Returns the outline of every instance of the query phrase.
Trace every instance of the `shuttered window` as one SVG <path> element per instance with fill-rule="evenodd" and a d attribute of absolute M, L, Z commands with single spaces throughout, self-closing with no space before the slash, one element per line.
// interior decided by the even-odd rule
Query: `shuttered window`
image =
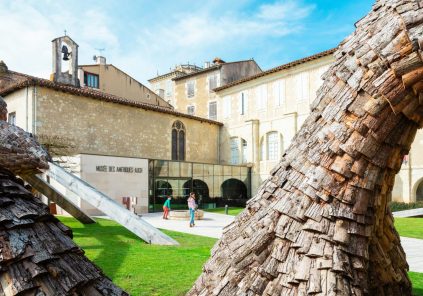
<path fill-rule="evenodd" d="M 217 102 L 213 101 L 215 102 L 209 102 L 209 119 L 216 120 L 217 118 Z"/>

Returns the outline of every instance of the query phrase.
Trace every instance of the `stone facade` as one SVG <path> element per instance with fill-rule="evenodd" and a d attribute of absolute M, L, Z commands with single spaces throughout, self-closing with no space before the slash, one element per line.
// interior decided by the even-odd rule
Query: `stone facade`
<path fill-rule="evenodd" d="M 159 81 L 155 78 L 149 80 L 151 84 L 155 83 L 158 85 L 166 85 L 170 88 L 172 87 L 173 95 L 170 100 L 172 105 L 177 111 L 202 117 L 212 119 L 216 119 L 215 113 L 211 112 L 210 104 L 216 103 L 216 96 L 212 89 L 222 86 L 242 78 L 251 76 L 256 74 L 262 72 L 260 68 L 254 60 L 231 62 L 226 63 L 217 58 L 214 63 L 209 65 L 205 68 L 198 71 L 175 77 L 169 76 Z M 158 87 L 154 84 L 153 89 Z"/>
<path fill-rule="evenodd" d="M 219 125 L 185 117 L 118 104 L 62 92 L 39 86 L 28 88 L 28 97 L 26 88 L 16 91 L 5 97 L 9 110 L 9 114 L 15 112 L 17 125 L 37 135 L 56 136 L 66 140 L 74 149 L 76 153 L 82 153 L 158 159 L 171 159 L 171 132 L 173 123 L 177 120 L 181 121 L 186 127 L 186 160 L 195 162 L 199 161 L 213 163 L 218 162 L 218 145 Z M 208 131 L 208 137 L 204 137 L 204 130 Z"/>
<path fill-rule="evenodd" d="M 222 163 L 236 164 L 247 163 L 252 166 L 252 192 L 256 192 L 258 187 L 267 177 L 271 169 L 276 165 L 293 138 L 310 112 L 309 106 L 315 97 L 315 93 L 322 83 L 320 77 L 333 61 L 333 57 L 329 54 L 322 57 L 284 69 L 266 74 L 232 86 L 216 91 L 217 109 L 217 120 L 224 123 L 221 135 L 221 159 Z"/>

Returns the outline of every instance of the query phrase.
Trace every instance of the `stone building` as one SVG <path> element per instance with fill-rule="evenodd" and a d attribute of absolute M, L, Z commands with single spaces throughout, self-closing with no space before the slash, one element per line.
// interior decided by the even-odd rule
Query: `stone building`
<path fill-rule="evenodd" d="M 246 78 L 215 88 L 217 106 L 216 119 L 223 124 L 220 135 L 220 162 L 228 164 L 246 164 L 252 168 L 252 182 L 251 186 L 253 195 L 259 186 L 268 175 L 271 169 L 276 166 L 284 151 L 290 144 L 292 139 L 310 113 L 310 104 L 314 101 L 317 89 L 322 85 L 321 75 L 327 70 L 334 60 L 332 55 L 334 48 L 317 54 L 294 61 Z M 423 201 L 423 146 L 423 132 L 419 129 L 409 155 L 404 158 L 403 165 L 396 178 L 395 185 L 392 195 L 392 201 L 408 202 Z"/>
<path fill-rule="evenodd" d="M 73 76 L 75 72 L 64 72 L 60 69 L 52 74 L 53 80 L 39 78 L 8 70 L 6 64 L 0 63 L 0 94 L 8 104 L 8 121 L 33 134 L 45 145 L 65 147 L 69 150 L 64 154 L 73 156 L 67 165 L 71 165 L 74 172 L 121 203 L 126 203 L 128 197 L 138 197 L 137 206 L 140 212 L 161 208 L 162 202 L 166 194 L 172 194 L 175 198 L 175 203 L 185 204 L 185 199 L 190 191 L 196 191 L 205 202 L 224 196 L 241 195 L 245 199 L 250 196 L 249 187 L 249 169 L 244 166 L 221 166 L 219 162 L 219 135 L 222 124 L 219 122 L 182 113 L 166 106 L 155 105 L 106 93 L 91 87 L 83 87 Z M 74 201 L 90 214 L 100 214 L 92 207 L 78 199 Z M 236 180 L 242 191 L 233 193 L 232 180 Z M 118 191 L 113 180 L 126 180 Z M 66 83 L 57 81 L 66 78 Z M 204 138 L 205 129 L 209 136 Z M 62 52 L 53 51 L 58 55 Z M 105 184 L 106 179 L 111 182 Z M 77 56 L 74 48 L 73 54 Z"/>
<path fill-rule="evenodd" d="M 164 75 L 167 77 L 161 83 L 169 84 L 169 88 L 173 86 L 173 97 L 171 103 L 175 109 L 181 112 L 214 120 L 217 118 L 216 107 L 217 106 L 216 95 L 213 90 L 214 88 L 226 85 L 234 81 L 263 72 L 254 60 L 250 60 L 231 62 L 225 62 L 219 58 L 215 58 L 212 63 L 205 63 L 205 67 L 200 70 L 196 70 L 190 73 L 186 73 L 182 75 L 172 75 L 175 77 Z M 150 83 L 157 81 L 158 77 L 150 79 Z"/>
<path fill-rule="evenodd" d="M 169 103 L 157 94 L 112 64 L 106 64 L 106 58 L 101 56 L 95 56 L 96 64 L 86 65 L 78 65 L 78 75 L 81 87 L 87 87 L 100 90 L 102 92 L 126 98 L 134 101 L 172 108 Z"/>
<path fill-rule="evenodd" d="M 173 79 L 179 77 L 189 74 L 197 72 L 202 70 L 202 68 L 195 65 L 186 64 L 182 64 L 175 67 L 174 69 L 167 73 L 160 75 L 148 80 L 150 84 L 151 89 L 158 95 L 164 99 L 173 106 L 175 103 L 175 85 Z"/>
<path fill-rule="evenodd" d="M 298 60 L 294 61 L 246 78 L 215 88 L 217 107 L 217 120 L 223 123 L 220 142 L 221 148 L 221 162 L 229 164 L 247 164 L 252 167 L 252 189 L 254 193 L 258 187 L 268 175 L 270 171 L 278 162 L 294 136 L 310 112 L 309 106 L 314 99 L 317 90 L 321 84 L 320 76 L 325 72 L 333 61 L 332 54 L 335 50 L 329 50 Z"/>

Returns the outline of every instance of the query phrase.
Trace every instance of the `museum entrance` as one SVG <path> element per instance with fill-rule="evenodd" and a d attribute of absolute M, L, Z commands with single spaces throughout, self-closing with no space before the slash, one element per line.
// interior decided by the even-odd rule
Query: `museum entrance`
<path fill-rule="evenodd" d="M 210 208 L 224 205 L 234 200 L 239 200 L 244 204 L 247 199 L 251 197 L 250 188 L 250 168 L 243 166 L 219 165 L 211 164 L 195 163 L 180 161 L 154 160 L 149 160 L 149 212 L 162 211 L 163 204 L 168 195 L 172 196 L 171 209 L 187 209 L 187 200 L 190 192 L 194 192 L 197 198 L 197 202 L 200 208 Z"/>

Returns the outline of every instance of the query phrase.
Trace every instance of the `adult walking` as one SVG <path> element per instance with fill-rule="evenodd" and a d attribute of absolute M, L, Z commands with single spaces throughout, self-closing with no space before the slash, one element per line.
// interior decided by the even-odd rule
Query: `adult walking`
<path fill-rule="evenodd" d="M 168 219 L 168 216 L 170 209 L 171 196 L 167 196 L 167 198 L 163 206 L 163 219 Z"/>
<path fill-rule="evenodd" d="M 188 206 L 190 213 L 190 227 L 191 227 L 195 226 L 194 221 L 195 211 L 197 206 L 195 200 L 195 193 L 193 192 L 191 192 L 187 201 L 188 202 Z"/>

